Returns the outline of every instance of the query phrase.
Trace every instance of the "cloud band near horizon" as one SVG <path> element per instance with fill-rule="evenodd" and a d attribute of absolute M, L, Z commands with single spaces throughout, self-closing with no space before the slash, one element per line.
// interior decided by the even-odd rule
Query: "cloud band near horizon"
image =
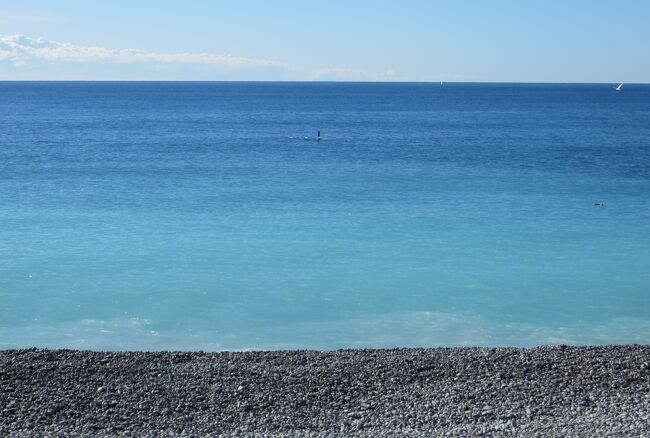
<path fill-rule="evenodd" d="M 265 68 L 284 69 L 288 68 L 286 63 L 271 60 L 250 58 L 225 54 L 205 53 L 166 53 L 150 52 L 137 49 L 113 49 L 98 47 L 76 45 L 69 43 L 63 43 L 40 38 L 32 38 L 22 35 L 0 35 L 0 61 L 10 62 L 14 67 L 21 67 L 36 61 L 52 63 L 62 62 L 73 63 L 107 63 L 118 64 L 141 63 L 164 64 L 187 64 L 202 65 L 223 68 Z"/>

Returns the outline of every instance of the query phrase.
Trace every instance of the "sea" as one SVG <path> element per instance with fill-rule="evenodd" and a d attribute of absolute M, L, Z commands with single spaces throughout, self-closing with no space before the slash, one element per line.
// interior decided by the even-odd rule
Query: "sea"
<path fill-rule="evenodd" d="M 619 92 L 610 84 L 147 82 L 0 82 L 0 349 L 39 347 L 103 350 L 260 350 L 459 346 L 515 346 L 650 343 L 650 85 L 625 84 Z"/>

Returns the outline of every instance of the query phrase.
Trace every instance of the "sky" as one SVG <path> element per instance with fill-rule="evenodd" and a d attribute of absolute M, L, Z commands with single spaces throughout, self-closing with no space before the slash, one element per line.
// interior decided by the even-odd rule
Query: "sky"
<path fill-rule="evenodd" d="M 545 0 L 192 0 L 178 1 L 0 0 L 0 80 L 279 80 L 529 82 L 650 82 L 650 0 Z"/>

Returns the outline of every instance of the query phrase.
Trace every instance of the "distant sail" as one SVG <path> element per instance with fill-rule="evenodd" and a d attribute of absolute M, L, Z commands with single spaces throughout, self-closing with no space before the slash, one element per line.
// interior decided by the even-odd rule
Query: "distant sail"
<path fill-rule="evenodd" d="M 621 91 L 621 89 L 624 84 L 625 83 L 621 83 L 614 89 L 617 91 Z"/>

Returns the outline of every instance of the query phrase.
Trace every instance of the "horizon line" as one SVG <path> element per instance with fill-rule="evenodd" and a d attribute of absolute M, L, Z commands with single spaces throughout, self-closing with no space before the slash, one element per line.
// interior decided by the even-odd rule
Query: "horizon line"
<path fill-rule="evenodd" d="M 212 80 L 190 79 L 172 79 L 168 80 L 160 79 L 0 79 L 0 82 L 101 82 L 109 83 L 120 82 L 126 83 L 130 82 L 151 83 L 288 83 L 337 84 L 419 84 L 492 84 L 551 85 L 609 85 L 613 84 L 638 85 L 650 85 L 650 82 L 633 82 L 611 81 L 607 82 L 545 81 L 540 82 L 526 81 L 448 81 L 441 80 L 417 81 L 370 81 L 336 80 Z"/>

